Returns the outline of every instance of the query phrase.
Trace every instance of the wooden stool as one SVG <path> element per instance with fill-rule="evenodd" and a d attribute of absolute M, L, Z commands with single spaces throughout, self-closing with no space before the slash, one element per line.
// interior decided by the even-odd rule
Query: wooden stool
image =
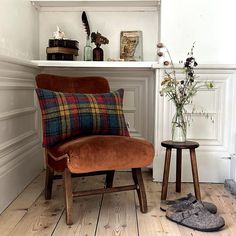
<path fill-rule="evenodd" d="M 177 149 L 176 162 L 176 192 L 181 192 L 181 176 L 182 156 L 182 149 L 189 149 L 190 151 L 190 155 L 191 161 L 192 171 L 194 186 L 195 195 L 198 200 L 201 200 L 201 198 L 199 182 L 198 174 L 196 157 L 195 148 L 199 147 L 199 143 L 191 141 L 182 142 L 164 141 L 160 144 L 164 147 L 166 147 L 165 162 L 164 167 L 163 180 L 162 187 L 161 200 L 166 200 L 167 196 L 167 192 L 168 184 L 169 174 L 171 155 L 172 148 Z"/>

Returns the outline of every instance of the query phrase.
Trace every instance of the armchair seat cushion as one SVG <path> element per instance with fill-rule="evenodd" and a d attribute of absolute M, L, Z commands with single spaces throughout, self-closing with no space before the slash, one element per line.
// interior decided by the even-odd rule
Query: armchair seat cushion
<path fill-rule="evenodd" d="M 69 169 L 72 173 L 85 173 L 97 171 L 108 170 L 114 170 L 130 168 L 139 168 L 144 167 L 152 163 L 154 155 L 154 149 L 152 144 L 147 141 L 123 136 L 100 135 L 96 136 L 91 136 L 81 137 L 78 139 L 74 139 L 52 147 L 53 148 L 48 148 L 49 156 L 48 165 L 53 164 L 55 169 L 57 163 L 57 170 L 62 171 L 67 165 Z M 64 156 L 68 158 L 60 158 Z"/>

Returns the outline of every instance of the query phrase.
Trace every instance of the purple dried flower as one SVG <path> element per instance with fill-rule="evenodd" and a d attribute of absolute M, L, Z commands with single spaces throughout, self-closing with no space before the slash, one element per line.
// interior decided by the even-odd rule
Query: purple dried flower
<path fill-rule="evenodd" d="M 163 48 L 164 46 L 164 44 L 162 43 L 158 43 L 157 46 L 157 48 Z"/>
<path fill-rule="evenodd" d="M 168 61 L 164 61 L 163 65 L 164 64 L 166 66 L 167 66 L 171 63 Z"/>
<path fill-rule="evenodd" d="M 189 67 L 190 65 L 190 63 L 186 61 L 184 64 L 184 67 Z"/>

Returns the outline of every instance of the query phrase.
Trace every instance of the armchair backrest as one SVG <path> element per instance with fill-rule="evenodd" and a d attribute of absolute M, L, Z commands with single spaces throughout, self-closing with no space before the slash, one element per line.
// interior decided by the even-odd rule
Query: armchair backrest
<path fill-rule="evenodd" d="M 74 77 L 60 76 L 48 74 L 40 74 L 36 76 L 36 83 L 38 88 L 46 89 L 51 90 L 58 92 L 79 93 L 89 93 L 93 94 L 98 93 L 105 93 L 110 92 L 110 88 L 107 80 L 103 77 L 94 76 L 86 77 Z"/>

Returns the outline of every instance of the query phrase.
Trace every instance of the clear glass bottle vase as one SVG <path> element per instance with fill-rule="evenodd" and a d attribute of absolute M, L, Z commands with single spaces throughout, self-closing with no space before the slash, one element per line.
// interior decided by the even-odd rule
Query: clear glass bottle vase
<path fill-rule="evenodd" d="M 186 141 L 187 129 L 187 123 L 184 116 L 183 111 L 183 107 L 176 107 L 176 112 L 172 120 L 172 141 L 177 142 L 184 142 Z"/>
<path fill-rule="evenodd" d="M 92 61 L 92 48 L 91 46 L 90 37 L 87 37 L 86 42 L 86 44 L 84 48 L 84 61 Z"/>

